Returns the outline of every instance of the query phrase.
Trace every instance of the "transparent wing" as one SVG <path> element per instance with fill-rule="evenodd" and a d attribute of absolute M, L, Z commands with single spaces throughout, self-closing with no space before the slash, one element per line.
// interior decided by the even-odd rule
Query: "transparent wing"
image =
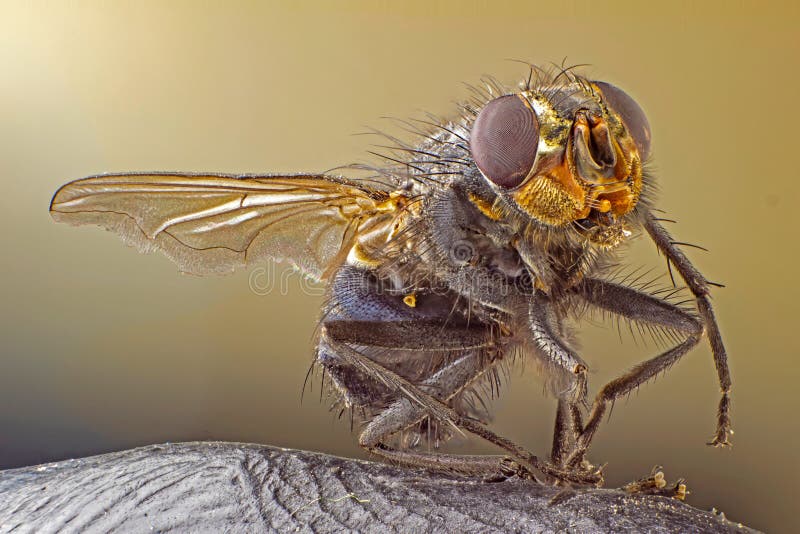
<path fill-rule="evenodd" d="M 316 280 L 324 280 L 332 267 L 344 259 L 363 225 L 387 213 L 388 193 L 344 178 L 322 175 L 241 175 L 170 173 L 100 174 L 71 182 L 56 191 L 50 207 L 51 216 L 57 221 L 77 225 L 94 224 L 118 233 L 125 241 L 144 251 L 161 250 L 185 272 L 196 274 L 227 273 L 238 267 L 267 259 L 287 260 Z"/>

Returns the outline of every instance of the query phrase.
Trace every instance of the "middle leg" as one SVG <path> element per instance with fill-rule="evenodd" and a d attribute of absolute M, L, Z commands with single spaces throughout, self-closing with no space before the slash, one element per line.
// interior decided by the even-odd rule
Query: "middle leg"
<path fill-rule="evenodd" d="M 548 365 L 549 378 L 553 383 L 550 388 L 558 400 L 551 456 L 551 460 L 555 467 L 563 468 L 571 444 L 576 442 L 583 428 L 581 406 L 586 404 L 587 384 L 587 366 L 564 339 L 559 325 L 561 320 L 553 303 L 548 296 L 538 291 L 530 302 L 529 315 L 529 322 L 534 343 Z M 585 471 L 592 470 L 588 464 L 583 466 Z"/>

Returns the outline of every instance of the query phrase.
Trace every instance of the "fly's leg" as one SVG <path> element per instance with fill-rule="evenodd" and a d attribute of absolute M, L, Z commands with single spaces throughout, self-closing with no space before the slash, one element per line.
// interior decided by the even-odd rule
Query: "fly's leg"
<path fill-rule="evenodd" d="M 551 461 L 554 466 L 562 466 L 568 452 L 569 444 L 569 403 L 563 399 L 559 399 L 557 408 L 551 453 Z"/>
<path fill-rule="evenodd" d="M 398 450 L 385 445 L 385 441 L 392 435 L 418 423 L 428 416 L 426 409 L 419 403 L 406 396 L 402 396 L 372 420 L 358 437 L 360 446 L 371 452 L 395 462 L 430 468 L 457 472 L 466 475 L 492 480 L 502 479 L 515 475 L 524 478 L 535 478 L 527 469 L 508 457 L 450 455 L 437 453 Z M 462 391 L 490 369 L 491 365 L 487 366 L 479 352 L 471 351 L 448 365 L 420 384 L 420 389 L 431 392 L 431 396 L 440 401 L 446 402 Z M 456 427 L 457 432 L 461 432 L 460 428 Z"/>
<path fill-rule="evenodd" d="M 646 323 L 669 329 L 684 335 L 685 339 L 676 346 L 659 355 L 636 366 L 621 376 L 605 385 L 598 393 L 586 424 L 577 440 L 575 448 L 567 460 L 567 468 L 574 468 L 580 464 L 599 426 L 609 403 L 631 391 L 675 363 L 701 340 L 704 326 L 696 318 L 670 303 L 624 286 L 596 279 L 586 279 L 579 289 L 582 296 L 591 304 L 634 321 Z"/>
<path fill-rule="evenodd" d="M 575 442 L 583 429 L 582 414 L 578 405 L 567 401 L 559 398 L 557 408 L 551 453 L 551 461 L 554 466 L 558 468 L 563 468 L 565 460 L 570 451 L 571 443 Z"/>
<path fill-rule="evenodd" d="M 529 322 L 534 343 L 550 364 L 560 383 L 555 392 L 558 402 L 551 455 L 552 464 L 556 468 L 563 468 L 572 441 L 576 443 L 583 427 L 581 405 L 586 405 L 587 385 L 587 367 L 578 355 L 567 344 L 563 339 L 558 326 L 561 320 L 548 297 L 544 293 L 537 291 L 530 303 L 529 314 Z M 587 473 L 593 470 L 592 466 L 586 464 L 581 466 L 583 471 Z"/>
<path fill-rule="evenodd" d="M 496 434 L 474 419 L 462 415 L 446 404 L 446 400 L 465 388 L 491 367 L 490 363 L 476 354 L 477 361 L 457 359 L 464 366 L 456 374 L 454 369 L 443 369 L 421 385 L 432 390 L 430 394 L 363 354 L 335 338 L 335 332 L 347 331 L 349 340 L 358 345 L 370 338 L 378 328 L 390 333 L 394 327 L 392 322 L 375 322 L 368 326 L 365 321 L 356 321 L 351 329 L 342 321 L 331 334 L 324 325 L 322 335 L 326 343 L 336 355 L 397 393 L 397 400 L 370 422 L 360 437 L 360 444 L 371 452 L 407 465 L 453 470 L 462 473 L 494 478 L 511 474 L 530 477 L 530 472 L 522 463 L 557 479 L 582 484 L 595 484 L 601 481 L 601 476 L 593 473 L 582 474 L 559 470 L 511 441 Z M 466 430 L 507 451 L 517 462 L 509 458 L 480 459 L 392 449 L 383 442 L 394 433 L 416 424 L 425 417 L 430 417 L 441 424 L 448 424 L 457 430 Z M 427 338 L 427 350 L 435 350 L 439 342 L 450 343 L 446 338 L 457 339 L 464 329 L 440 328 L 440 336 Z M 399 349 L 405 344 L 398 340 Z"/>
<path fill-rule="evenodd" d="M 726 446 L 730 445 L 729 437 L 732 433 L 729 411 L 730 407 L 730 392 L 732 384 L 728 365 L 726 352 L 709 298 L 709 283 L 701 273 L 696 269 L 685 255 L 676 245 L 667 231 L 658 222 L 650 212 L 645 215 L 645 227 L 658 248 L 667 256 L 668 260 L 675 266 L 695 297 L 697 308 L 702 319 L 711 347 L 718 376 L 721 393 L 721 398 L 718 409 L 716 430 L 714 438 L 708 444 L 714 446 Z"/>

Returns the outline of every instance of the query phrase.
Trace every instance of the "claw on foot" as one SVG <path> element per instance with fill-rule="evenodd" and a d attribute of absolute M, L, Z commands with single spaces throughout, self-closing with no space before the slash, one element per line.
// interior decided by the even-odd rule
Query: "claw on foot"
<path fill-rule="evenodd" d="M 716 447 L 729 447 L 732 445 L 729 439 L 733 434 L 731 427 L 731 420 L 729 415 L 730 407 L 730 386 L 722 389 L 722 395 L 718 409 L 716 431 L 715 435 L 711 442 L 706 444 Z"/>
<path fill-rule="evenodd" d="M 604 466 L 596 468 L 587 462 L 585 465 L 590 469 L 585 469 L 581 468 L 564 470 L 560 467 L 551 464 L 541 467 L 542 471 L 557 482 L 581 485 L 592 485 L 601 488 L 604 482 L 603 470 Z"/>
<path fill-rule="evenodd" d="M 583 462 L 579 469 L 568 469 L 548 463 L 538 462 L 534 464 L 536 469 L 546 475 L 551 483 L 570 485 L 590 485 L 602 488 L 604 481 L 603 470 L 606 465 L 596 468 L 587 462 Z M 497 475 L 484 479 L 485 482 L 501 482 L 515 477 L 525 480 L 532 480 L 540 483 L 544 483 L 528 467 L 510 457 L 505 457 L 500 461 Z"/>
<path fill-rule="evenodd" d="M 500 462 L 498 475 L 485 479 L 485 482 L 501 482 L 509 479 L 515 477 L 525 480 L 532 480 L 540 482 L 532 472 L 527 468 L 519 463 L 508 457 L 504 457 Z"/>
<path fill-rule="evenodd" d="M 684 501 L 688 492 L 684 479 L 678 479 L 674 485 L 669 487 L 664 474 L 661 470 L 661 466 L 656 466 L 652 471 L 650 476 L 631 482 L 620 488 L 628 493 L 633 494 L 659 495 L 673 498 Z"/>
<path fill-rule="evenodd" d="M 733 430 L 729 428 L 724 428 L 719 430 L 715 436 L 707 445 L 712 446 L 716 448 L 725 447 L 732 447 L 732 443 L 729 438 L 734 434 Z"/>

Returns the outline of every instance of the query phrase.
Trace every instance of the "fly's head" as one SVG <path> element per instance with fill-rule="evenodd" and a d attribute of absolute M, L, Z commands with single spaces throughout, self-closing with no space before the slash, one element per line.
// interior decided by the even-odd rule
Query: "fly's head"
<path fill-rule="evenodd" d="M 602 247 L 613 247 L 628 235 L 626 220 L 639 201 L 642 190 L 642 167 L 650 148 L 650 131 L 648 122 L 640 106 L 619 88 L 604 82 L 592 82 L 575 78 L 568 84 L 538 87 L 490 100 L 479 112 L 471 128 L 470 147 L 473 159 L 484 177 L 503 200 L 539 223 L 555 228 L 574 228 L 592 242 Z"/>

